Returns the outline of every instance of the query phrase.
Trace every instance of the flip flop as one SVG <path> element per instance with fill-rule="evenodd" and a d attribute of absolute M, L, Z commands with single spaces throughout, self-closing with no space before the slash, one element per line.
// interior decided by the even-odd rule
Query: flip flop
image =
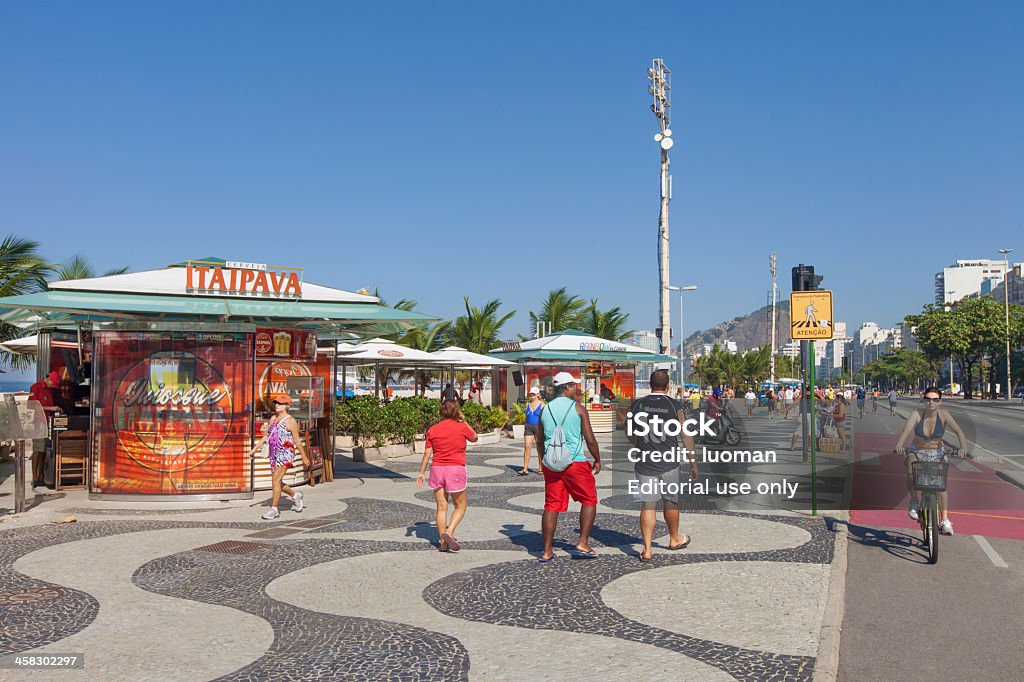
<path fill-rule="evenodd" d="M 653 559 L 653 554 L 651 557 L 647 557 L 645 558 L 642 553 L 639 556 L 639 560 L 642 562 L 651 562 Z"/>
<path fill-rule="evenodd" d="M 692 539 L 690 536 L 686 535 L 686 541 L 678 545 L 672 546 L 673 545 L 667 546 L 669 550 L 673 551 L 686 548 L 690 543 Z"/>
<path fill-rule="evenodd" d="M 450 552 L 458 552 L 462 547 L 454 537 L 447 533 L 443 533 L 441 536 L 447 545 Z"/>
<path fill-rule="evenodd" d="M 552 557 L 546 558 L 541 557 L 538 559 L 539 563 L 547 563 L 554 560 L 555 556 L 553 555 Z"/>
<path fill-rule="evenodd" d="M 519 470 L 521 471 L 517 472 L 517 475 L 521 476 L 525 476 L 529 475 L 530 472 L 527 470 Z"/>
<path fill-rule="evenodd" d="M 577 547 L 574 547 L 577 556 L 582 558 L 585 557 L 589 559 L 596 558 L 598 557 L 598 553 L 593 549 L 588 550 L 590 551 L 585 551 Z"/>

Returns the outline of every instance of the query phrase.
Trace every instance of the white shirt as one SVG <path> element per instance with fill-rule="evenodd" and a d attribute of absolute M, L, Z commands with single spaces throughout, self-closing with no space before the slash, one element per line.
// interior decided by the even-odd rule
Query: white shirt
<path fill-rule="evenodd" d="M 756 395 L 753 391 L 748 391 L 744 396 L 746 400 L 754 400 L 756 399 Z"/>
<path fill-rule="evenodd" d="M 792 402 L 794 398 L 794 391 L 790 388 L 785 389 L 784 398 L 786 402 Z"/>

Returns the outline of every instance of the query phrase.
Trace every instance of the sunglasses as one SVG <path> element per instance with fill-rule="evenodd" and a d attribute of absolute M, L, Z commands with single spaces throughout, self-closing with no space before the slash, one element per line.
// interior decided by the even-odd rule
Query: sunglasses
<path fill-rule="evenodd" d="M 277 405 L 286 405 L 289 403 L 278 401 L 271 401 L 272 404 L 276 406 Z"/>
<path fill-rule="evenodd" d="M 925 397 L 927 398 L 923 398 L 923 401 L 927 403 L 937 403 L 941 401 L 941 398 L 929 398 Z"/>

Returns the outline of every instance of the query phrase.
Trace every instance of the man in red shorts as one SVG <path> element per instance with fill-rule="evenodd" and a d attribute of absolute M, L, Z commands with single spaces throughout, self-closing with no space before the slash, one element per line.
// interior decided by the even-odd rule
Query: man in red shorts
<path fill-rule="evenodd" d="M 555 397 L 541 414 L 537 438 L 538 448 L 542 458 L 552 433 L 560 424 L 573 461 L 564 471 L 556 472 L 542 466 L 545 483 L 545 504 L 542 522 L 544 548 L 540 561 L 547 562 L 554 558 L 553 541 L 559 513 L 567 511 L 569 497 L 583 505 L 580 512 L 580 536 L 575 548 L 581 557 L 594 558 L 598 555 L 589 545 L 589 535 L 595 519 L 597 501 L 595 476 L 601 469 L 599 447 L 590 424 L 588 413 L 576 400 L 580 381 L 567 372 L 559 372 L 553 379 Z M 592 466 L 583 451 L 584 441 L 593 459 Z"/>

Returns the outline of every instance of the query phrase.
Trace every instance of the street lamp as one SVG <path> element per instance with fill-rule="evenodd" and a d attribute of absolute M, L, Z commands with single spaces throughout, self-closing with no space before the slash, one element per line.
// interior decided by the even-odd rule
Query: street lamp
<path fill-rule="evenodd" d="M 1014 249 L 999 249 L 998 252 L 1004 256 L 1004 295 L 1005 317 L 1006 345 L 1007 381 L 1007 401 L 1012 400 L 1011 364 L 1010 353 L 1010 338 L 1009 315 L 1008 301 L 1009 279 L 1010 274 L 1008 260 L 1008 255 Z"/>
<path fill-rule="evenodd" d="M 681 287 L 670 285 L 667 288 L 673 291 L 679 291 L 680 295 L 679 328 L 680 339 L 679 358 L 679 366 L 680 388 L 685 388 L 684 344 L 683 323 L 683 293 L 689 291 L 694 291 L 699 288 L 695 285 L 690 285 Z"/>

